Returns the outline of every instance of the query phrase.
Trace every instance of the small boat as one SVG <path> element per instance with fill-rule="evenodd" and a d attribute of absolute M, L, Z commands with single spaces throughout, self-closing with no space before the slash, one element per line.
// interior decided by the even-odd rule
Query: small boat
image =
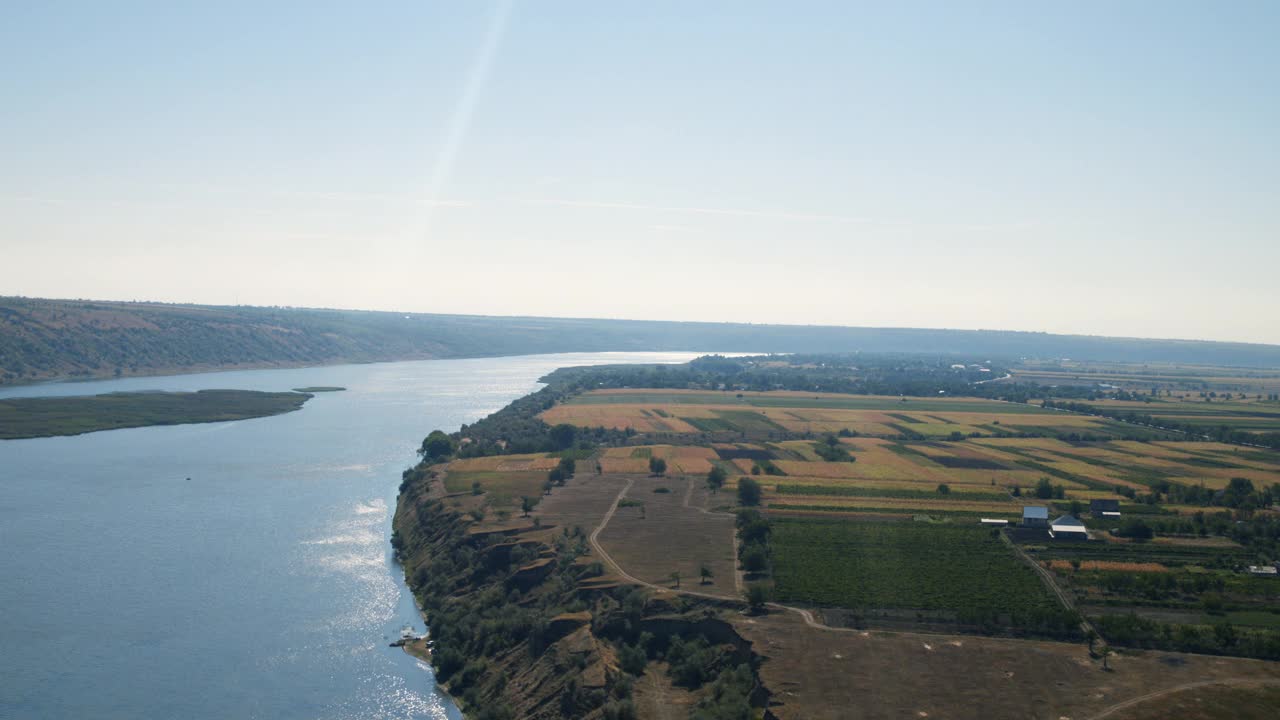
<path fill-rule="evenodd" d="M 404 641 L 411 641 L 420 638 L 417 632 L 411 625 L 407 624 L 401 628 L 400 635 L 400 639 Z"/>

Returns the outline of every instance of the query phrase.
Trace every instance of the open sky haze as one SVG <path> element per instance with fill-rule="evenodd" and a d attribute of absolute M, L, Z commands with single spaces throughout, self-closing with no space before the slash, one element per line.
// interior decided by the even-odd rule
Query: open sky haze
<path fill-rule="evenodd" d="M 495 314 L 1004 329 L 1280 343 L 1280 88 L 1280 3 L 1122 2 L 1042 3 L 667 2 L 83 2 L 8 3 L 0 26 L 0 294 Z"/>

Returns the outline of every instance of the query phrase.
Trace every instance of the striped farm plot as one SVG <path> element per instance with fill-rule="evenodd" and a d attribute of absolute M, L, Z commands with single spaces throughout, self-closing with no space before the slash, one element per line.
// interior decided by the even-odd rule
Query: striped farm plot
<path fill-rule="evenodd" d="M 549 471 L 558 465 L 560 459 L 545 453 L 538 454 L 506 455 L 459 459 L 450 463 L 447 469 L 451 472 L 496 472 Z"/>
<path fill-rule="evenodd" d="M 697 428 L 682 420 L 673 416 L 662 408 L 653 408 L 641 405 L 590 404 L 565 404 L 555 406 L 543 412 L 539 417 L 545 422 L 552 425 L 565 423 L 581 427 L 603 427 L 607 429 L 624 430 L 630 428 L 640 432 L 659 432 L 698 433 Z"/>
<path fill-rule="evenodd" d="M 1017 506 L 1009 502 L 976 502 L 959 499 L 940 498 L 936 500 L 909 498 L 807 496 L 771 493 L 765 493 L 765 499 L 768 504 L 775 502 L 785 505 L 802 505 L 836 509 L 845 508 L 855 509 L 860 508 L 926 512 L 930 511 L 988 513 L 999 516 L 1007 515 L 1016 510 Z"/>
<path fill-rule="evenodd" d="M 707 474 L 712 466 L 712 460 L 717 457 L 715 450 L 707 447 L 689 446 L 653 445 L 649 446 L 619 447 L 607 449 L 598 461 L 603 472 L 649 474 L 649 458 L 656 457 L 665 460 L 668 466 L 667 474 Z"/>

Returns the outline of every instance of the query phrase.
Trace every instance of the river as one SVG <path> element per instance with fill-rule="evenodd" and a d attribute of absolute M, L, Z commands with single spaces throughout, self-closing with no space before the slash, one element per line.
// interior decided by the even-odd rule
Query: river
<path fill-rule="evenodd" d="M 414 450 L 430 429 L 453 431 L 538 388 L 537 378 L 558 367 L 586 364 L 687 361 L 694 353 L 592 353 L 242 371 L 29 386 L 0 390 L 0 397 L 94 394 L 111 391 L 228 388 L 277 391 L 306 386 L 343 385 L 348 391 L 317 394 L 300 412 L 235 422 L 127 429 L 70 437 L 0 441 L 0 718 L 461 718 L 453 703 L 435 690 L 429 666 L 388 645 L 405 623 L 424 630 L 387 541 L 401 471 L 416 461 Z"/>

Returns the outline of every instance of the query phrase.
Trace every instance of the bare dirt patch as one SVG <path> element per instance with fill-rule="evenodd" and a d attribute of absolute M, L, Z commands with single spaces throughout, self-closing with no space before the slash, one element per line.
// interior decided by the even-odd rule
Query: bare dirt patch
<path fill-rule="evenodd" d="M 776 612 L 764 617 L 739 617 L 733 622 L 737 631 L 753 643 L 754 651 L 766 657 L 760 669 L 762 680 L 773 694 L 771 710 L 780 720 L 804 718 L 808 720 L 923 717 L 940 718 L 1031 718 L 1083 720 L 1128 700 L 1189 683 L 1219 679 L 1259 679 L 1280 682 L 1280 664 L 1240 659 L 1152 652 L 1113 656 L 1110 671 L 1102 670 L 1100 662 L 1089 658 L 1085 645 L 961 636 L 826 630 L 806 625 L 796 613 Z"/>

